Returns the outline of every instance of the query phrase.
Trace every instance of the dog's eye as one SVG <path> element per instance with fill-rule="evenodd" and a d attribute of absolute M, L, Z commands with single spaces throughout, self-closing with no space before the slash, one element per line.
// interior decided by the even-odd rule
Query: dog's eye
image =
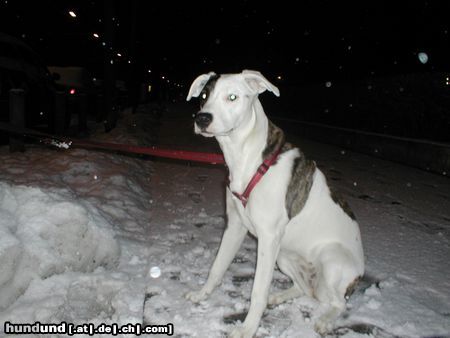
<path fill-rule="evenodd" d="M 237 95 L 233 94 L 230 94 L 228 97 L 228 98 L 230 101 L 234 101 L 238 98 Z"/>
<path fill-rule="evenodd" d="M 207 94 L 208 93 L 204 92 L 201 94 L 201 98 L 202 100 L 206 100 L 207 96 Z"/>

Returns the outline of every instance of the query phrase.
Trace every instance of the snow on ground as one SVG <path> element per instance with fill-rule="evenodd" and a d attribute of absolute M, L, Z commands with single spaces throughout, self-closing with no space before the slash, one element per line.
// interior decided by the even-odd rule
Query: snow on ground
<path fill-rule="evenodd" d="M 159 324 L 174 323 L 176 337 L 224 337 L 244 315 L 252 285 L 256 254 L 256 241 L 250 237 L 246 240 L 220 286 L 208 300 L 196 305 L 184 299 L 183 295 L 204 283 L 218 247 L 225 224 L 224 207 L 224 179 L 227 173 L 223 167 L 162 160 L 77 149 L 59 150 L 30 146 L 25 153 L 9 154 L 5 146 L 0 149 L 0 331 L 5 321 L 17 322 L 128 323 Z M 450 182 L 447 178 L 325 145 L 302 140 L 295 140 L 310 157 L 314 158 L 327 174 L 329 183 L 338 188 L 349 201 L 361 225 L 367 263 L 367 277 L 349 301 L 347 314 L 339 322 L 339 337 L 425 337 L 450 335 Z M 97 133 L 96 139 L 147 145 L 158 139 L 161 144 L 208 151 L 218 151 L 214 140 L 193 136 L 190 106 L 170 107 L 159 126 L 146 108 L 136 115 L 126 114 L 118 128 L 109 134 Z M 256 337 L 319 337 L 312 329 L 318 303 L 303 297 L 266 311 Z M 275 290 L 288 287 L 290 282 L 277 270 L 271 288 Z M 154 278 L 148 273 L 153 266 L 161 268 L 161 277 Z"/>

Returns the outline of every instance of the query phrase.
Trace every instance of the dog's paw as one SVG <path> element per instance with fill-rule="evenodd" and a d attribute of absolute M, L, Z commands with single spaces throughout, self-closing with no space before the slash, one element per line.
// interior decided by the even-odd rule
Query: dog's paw
<path fill-rule="evenodd" d="M 268 305 L 271 306 L 276 306 L 285 302 L 293 298 L 295 298 L 286 294 L 286 292 L 280 292 L 273 294 L 269 295 L 268 300 Z"/>
<path fill-rule="evenodd" d="M 314 327 L 316 332 L 320 334 L 321 336 L 325 336 L 329 333 L 333 331 L 334 327 L 334 320 L 329 320 L 331 319 L 326 316 L 321 316 L 316 322 Z"/>
<path fill-rule="evenodd" d="M 268 306 L 276 306 L 282 303 L 283 303 L 284 300 L 282 299 L 278 293 L 277 294 L 273 294 L 269 295 L 268 300 Z"/>
<path fill-rule="evenodd" d="M 323 336 L 333 331 L 335 327 L 336 320 L 342 312 L 343 311 L 343 307 L 336 307 L 332 306 L 320 316 L 318 318 L 315 323 L 315 331 Z"/>
<path fill-rule="evenodd" d="M 301 297 L 304 293 L 296 287 L 294 286 L 290 288 L 273 294 L 269 295 L 268 300 L 268 305 L 273 306 L 275 306 L 285 302 L 294 298 Z"/>
<path fill-rule="evenodd" d="M 199 291 L 194 291 L 188 292 L 185 296 L 185 298 L 195 303 L 198 303 L 208 298 L 208 295 L 203 289 Z"/>
<path fill-rule="evenodd" d="M 255 330 L 253 330 L 244 326 L 238 326 L 232 331 L 228 337 L 229 338 L 252 338 L 255 332 Z"/>

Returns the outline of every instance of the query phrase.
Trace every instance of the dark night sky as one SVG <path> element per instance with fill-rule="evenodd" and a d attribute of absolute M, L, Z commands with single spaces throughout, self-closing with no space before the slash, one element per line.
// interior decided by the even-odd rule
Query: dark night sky
<path fill-rule="evenodd" d="M 259 69 L 272 78 L 280 75 L 288 83 L 323 81 L 325 79 L 349 79 L 424 71 L 448 71 L 450 59 L 448 1 L 309 1 L 298 2 L 298 9 L 290 2 L 241 1 L 237 2 L 159 2 L 140 0 L 137 14 L 136 55 L 130 61 L 138 63 L 142 73 L 151 68 L 153 74 L 162 74 L 186 84 L 198 73 L 213 70 L 220 72 L 238 71 L 244 68 Z M 0 0 L 0 31 L 22 38 L 40 54 L 47 65 L 82 65 L 101 75 L 103 54 L 103 1 L 50 1 Z M 132 1 L 115 1 L 115 26 L 116 38 L 113 49 L 123 57 L 116 57 L 120 76 L 124 76 L 129 68 Z M 423 65 L 418 58 L 418 52 L 426 52 L 430 60 Z M 68 10 L 73 10 L 78 17 L 70 17 Z M 97 39 L 92 36 L 94 32 L 101 36 Z"/>

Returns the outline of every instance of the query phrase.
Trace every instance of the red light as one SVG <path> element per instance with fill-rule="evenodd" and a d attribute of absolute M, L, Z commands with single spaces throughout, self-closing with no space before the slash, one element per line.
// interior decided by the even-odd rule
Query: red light
<path fill-rule="evenodd" d="M 76 90 L 72 88 L 72 90 L 71 88 L 69 92 L 72 96 L 73 95 L 76 93 Z"/>

